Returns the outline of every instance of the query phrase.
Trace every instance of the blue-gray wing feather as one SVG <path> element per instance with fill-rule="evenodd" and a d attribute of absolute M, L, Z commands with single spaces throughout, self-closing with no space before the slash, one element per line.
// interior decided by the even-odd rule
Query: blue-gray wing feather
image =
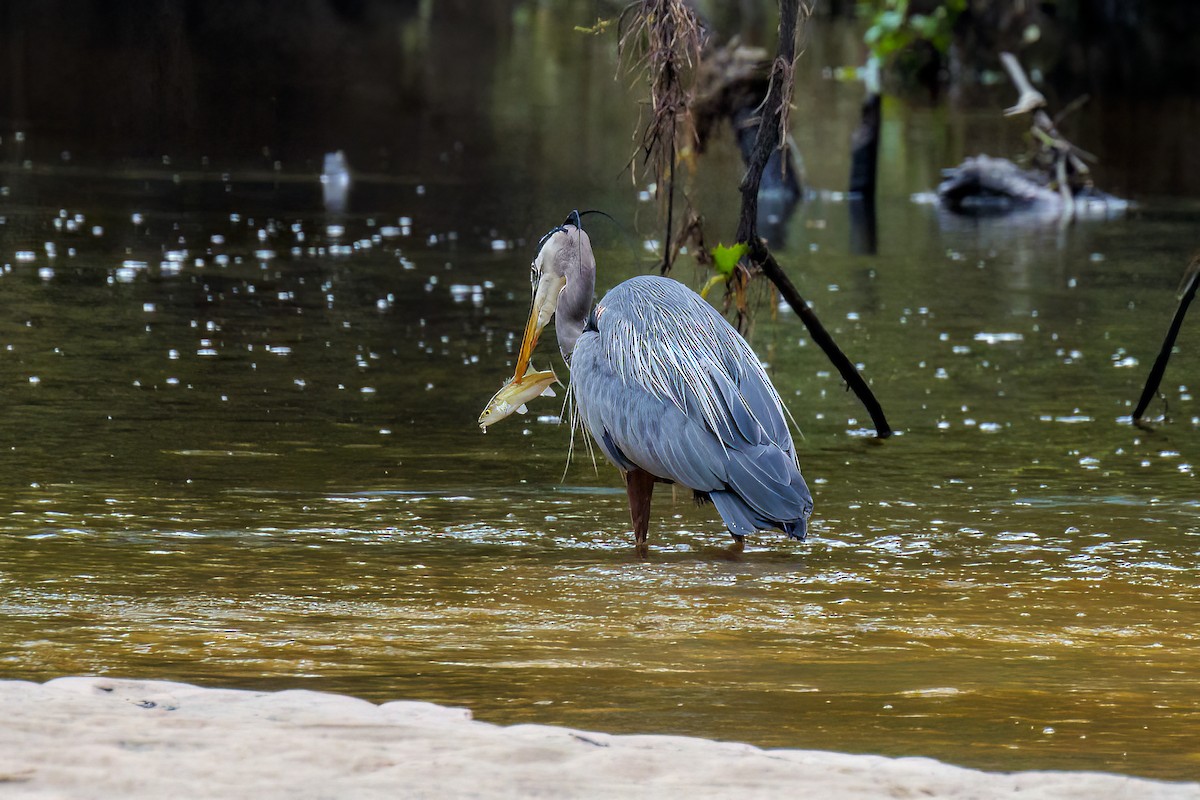
<path fill-rule="evenodd" d="M 780 399 L 748 344 L 714 309 L 688 288 L 670 279 L 644 275 L 624 282 L 607 294 L 594 311 L 595 326 L 580 337 L 571 358 L 571 388 L 580 414 L 605 455 L 624 470 L 636 466 L 657 476 L 710 494 L 731 531 L 742 535 L 758 528 L 780 527 L 792 535 L 801 535 L 813 502 L 798 466 Z"/>

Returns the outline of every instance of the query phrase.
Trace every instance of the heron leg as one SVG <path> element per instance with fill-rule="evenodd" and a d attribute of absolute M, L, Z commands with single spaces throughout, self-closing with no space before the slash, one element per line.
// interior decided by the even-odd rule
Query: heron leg
<path fill-rule="evenodd" d="M 641 469 L 635 468 L 625 474 L 626 483 L 630 512 L 637 548 L 639 555 L 646 555 L 648 551 L 647 543 L 650 505 L 655 479 L 653 475 Z"/>

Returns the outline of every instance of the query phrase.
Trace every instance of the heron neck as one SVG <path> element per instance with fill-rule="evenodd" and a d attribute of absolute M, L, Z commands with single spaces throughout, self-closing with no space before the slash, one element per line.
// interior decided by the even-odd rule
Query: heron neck
<path fill-rule="evenodd" d="M 557 307 L 555 326 L 561 353 L 565 361 L 569 362 L 577 340 L 585 328 L 592 306 L 595 287 L 595 264 L 589 244 L 585 237 L 580 244 L 580 254 L 566 274 L 566 284 L 562 290 Z"/>

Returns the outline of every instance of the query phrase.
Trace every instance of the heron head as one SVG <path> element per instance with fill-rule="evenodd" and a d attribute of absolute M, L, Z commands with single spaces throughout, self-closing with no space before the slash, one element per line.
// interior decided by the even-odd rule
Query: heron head
<path fill-rule="evenodd" d="M 565 223 L 551 230 L 540 240 L 538 252 L 531 266 L 532 306 L 519 353 L 514 376 L 524 375 L 530 357 L 544 328 L 558 311 L 556 326 L 561 349 L 565 358 L 569 356 L 575 340 L 583 328 L 590 310 L 595 277 L 595 263 L 588 236 L 581 228 L 578 212 L 573 212 Z"/>

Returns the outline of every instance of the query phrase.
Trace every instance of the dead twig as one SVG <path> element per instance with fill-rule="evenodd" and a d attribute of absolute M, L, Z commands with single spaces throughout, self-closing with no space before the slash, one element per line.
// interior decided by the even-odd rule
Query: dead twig
<path fill-rule="evenodd" d="M 1042 93 L 1033 87 L 1016 57 L 1007 51 L 1000 54 L 1001 61 L 1018 91 L 1019 95 L 1017 103 L 1003 112 L 1007 116 L 1011 116 L 1034 111 L 1047 105 L 1046 99 Z"/>
<path fill-rule="evenodd" d="M 1195 296 L 1200 285 L 1200 253 L 1192 259 L 1184 276 L 1179 304 L 1162 345 L 1145 384 L 1140 398 L 1132 416 L 1134 423 L 1138 425 L 1150 402 L 1157 393 L 1173 348 L 1188 308 Z"/>
<path fill-rule="evenodd" d="M 1063 200 L 1062 222 L 1070 222 L 1074 217 L 1075 209 L 1074 194 L 1091 187 L 1090 170 L 1086 162 L 1096 163 L 1096 157 L 1076 146 L 1058 131 L 1056 123 L 1083 104 L 1079 98 L 1052 119 L 1046 110 L 1048 105 L 1045 96 L 1033 87 L 1017 58 L 1010 53 L 1003 52 L 1000 58 L 1019 94 L 1017 103 L 1003 112 L 1007 116 L 1025 113 L 1032 114 L 1030 133 L 1038 149 L 1032 160 L 1044 172 L 1051 183 L 1055 184 Z"/>

